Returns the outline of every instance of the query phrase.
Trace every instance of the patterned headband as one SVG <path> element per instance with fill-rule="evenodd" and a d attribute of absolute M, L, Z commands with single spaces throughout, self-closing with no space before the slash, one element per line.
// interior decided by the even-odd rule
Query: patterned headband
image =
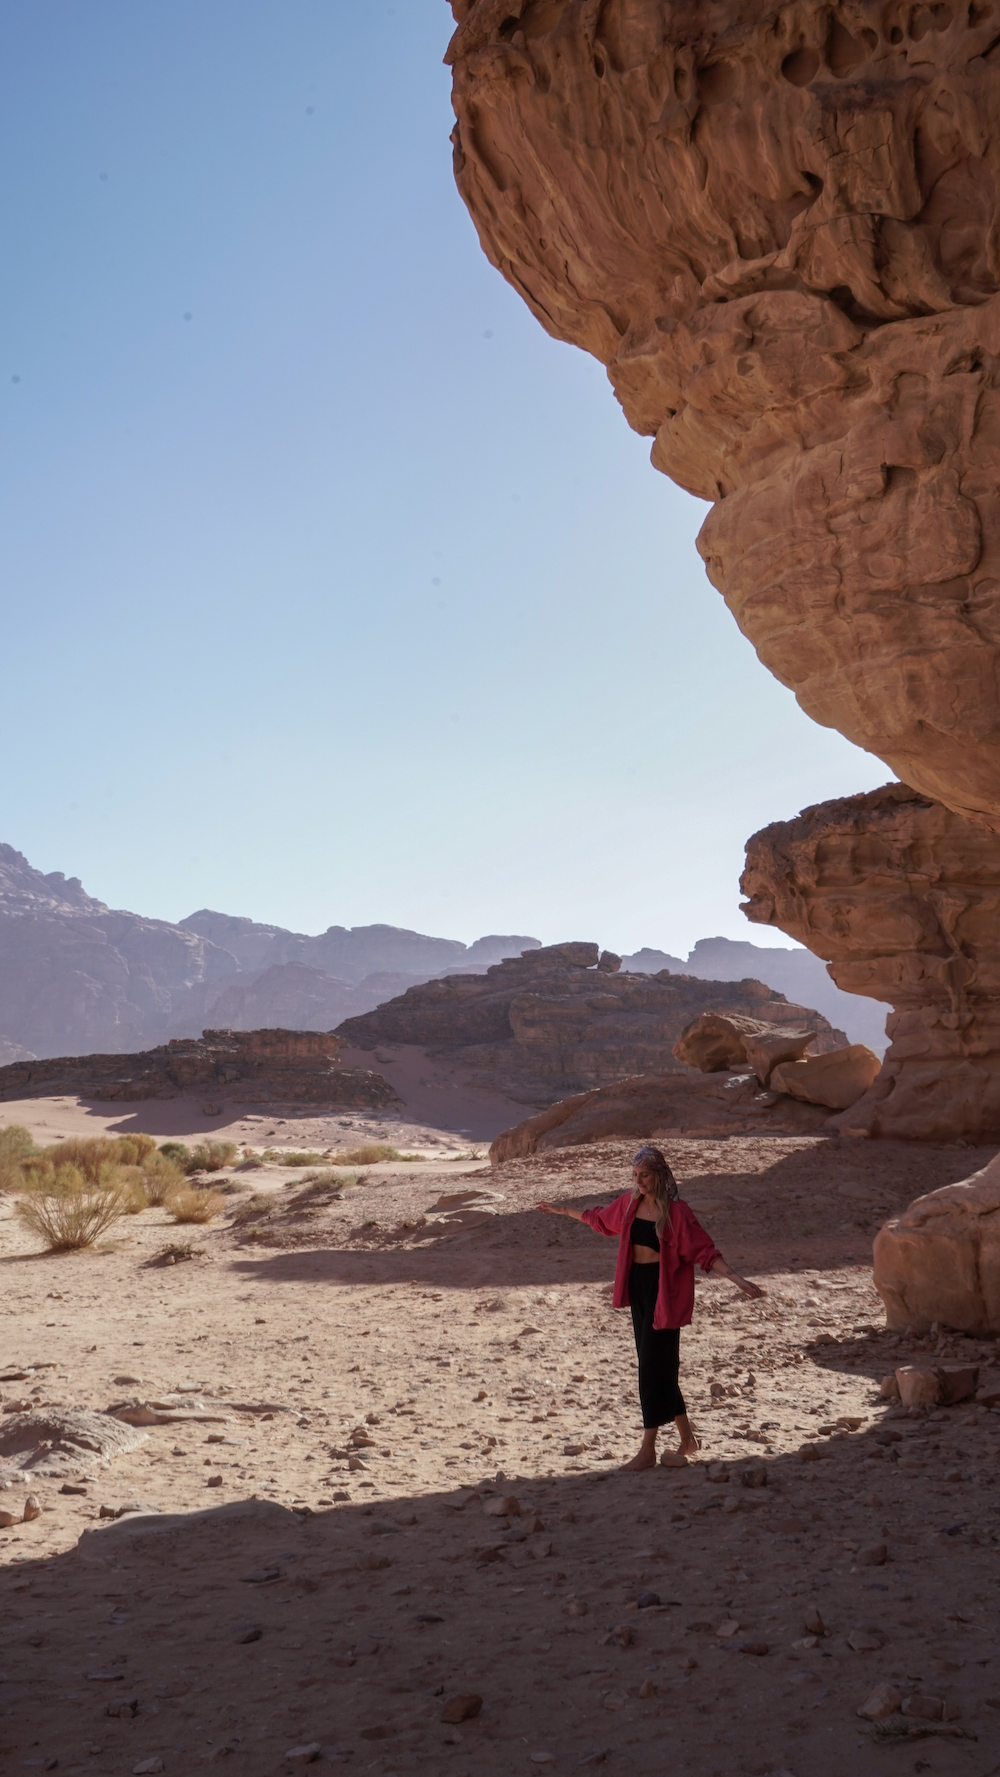
<path fill-rule="evenodd" d="M 640 1147 L 633 1156 L 632 1163 L 633 1167 L 650 1162 L 657 1170 L 664 1170 L 666 1177 L 668 1197 L 672 1201 L 679 1196 L 677 1184 L 671 1169 L 662 1151 L 652 1144 L 647 1144 Z"/>

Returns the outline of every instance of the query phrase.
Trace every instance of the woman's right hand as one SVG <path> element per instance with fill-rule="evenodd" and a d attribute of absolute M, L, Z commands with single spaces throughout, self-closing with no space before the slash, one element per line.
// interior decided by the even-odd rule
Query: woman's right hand
<path fill-rule="evenodd" d="M 559 1215 L 565 1212 L 548 1201 L 541 1201 L 535 1205 L 536 1210 L 543 1213 Z"/>

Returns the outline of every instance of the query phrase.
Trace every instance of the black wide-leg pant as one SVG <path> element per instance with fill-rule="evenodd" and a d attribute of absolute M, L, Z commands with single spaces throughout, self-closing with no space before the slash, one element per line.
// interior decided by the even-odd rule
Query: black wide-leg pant
<path fill-rule="evenodd" d="M 638 1383 L 644 1429 L 658 1427 L 687 1412 L 678 1382 L 680 1328 L 655 1329 L 653 1323 L 659 1283 L 659 1265 L 648 1264 L 632 1264 L 629 1275 L 629 1296 L 638 1360 Z"/>

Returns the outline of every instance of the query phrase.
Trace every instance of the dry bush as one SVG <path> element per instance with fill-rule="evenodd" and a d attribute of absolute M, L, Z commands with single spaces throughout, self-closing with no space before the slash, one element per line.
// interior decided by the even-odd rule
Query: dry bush
<path fill-rule="evenodd" d="M 19 1190 L 23 1185 L 23 1162 L 37 1152 L 33 1139 L 27 1129 L 18 1125 L 10 1125 L 0 1131 L 0 1192 Z"/>
<path fill-rule="evenodd" d="M 36 1155 L 28 1156 L 24 1164 L 25 1175 L 30 1185 L 34 1174 L 43 1175 L 48 1167 L 74 1166 L 91 1185 L 97 1185 L 108 1167 L 138 1167 L 145 1158 L 155 1150 L 156 1144 L 151 1136 L 138 1134 L 119 1137 L 69 1137 L 38 1151 Z"/>
<path fill-rule="evenodd" d="M 244 1146 L 242 1157 L 234 1170 L 240 1171 L 262 1169 L 266 1164 L 265 1157 L 249 1147 Z"/>
<path fill-rule="evenodd" d="M 119 1168 L 105 1166 L 95 1179 L 88 1179 L 76 1165 L 50 1165 L 46 1169 L 36 1168 L 28 1188 L 16 1207 L 17 1214 L 29 1229 L 41 1237 L 51 1252 L 76 1250 L 90 1246 L 128 1210 L 129 1181 L 121 1179 Z"/>
<path fill-rule="evenodd" d="M 291 1167 L 317 1166 L 323 1163 L 325 1157 L 320 1153 L 313 1151 L 299 1151 L 291 1150 L 287 1151 L 271 1148 L 264 1151 L 263 1157 L 266 1162 Z"/>
<path fill-rule="evenodd" d="M 353 1166 L 358 1165 L 372 1165 L 382 1162 L 393 1161 L 410 1163 L 419 1160 L 420 1156 L 401 1153 L 390 1144 L 380 1143 L 367 1143 L 350 1149 L 333 1152 L 326 1156 L 328 1164 Z"/>
<path fill-rule="evenodd" d="M 259 1222 L 263 1218 L 269 1217 L 279 1205 L 278 1200 L 271 1194 L 256 1193 L 245 1203 L 240 1205 L 233 1215 L 232 1224 L 233 1228 L 242 1228 L 250 1224 Z"/>
<path fill-rule="evenodd" d="M 197 1144 L 191 1154 L 191 1165 L 189 1170 L 198 1170 L 212 1172 L 218 1171 L 231 1164 L 237 1154 L 237 1145 L 229 1141 L 217 1141 L 207 1140 Z"/>
<path fill-rule="evenodd" d="M 203 1224 L 212 1220 L 224 1206 L 225 1198 L 221 1192 L 185 1186 L 172 1195 L 167 1206 L 174 1223 Z"/>
<path fill-rule="evenodd" d="M 125 1214 L 138 1214 L 150 1207 L 150 1203 L 142 1170 L 137 1166 L 123 1166 L 118 1169 L 118 1180 L 125 1194 Z"/>
<path fill-rule="evenodd" d="M 160 1151 L 149 1156 L 142 1165 L 142 1176 L 148 1203 L 153 1206 L 162 1206 L 168 1203 L 174 1194 L 185 1185 L 185 1175 L 182 1168 Z"/>

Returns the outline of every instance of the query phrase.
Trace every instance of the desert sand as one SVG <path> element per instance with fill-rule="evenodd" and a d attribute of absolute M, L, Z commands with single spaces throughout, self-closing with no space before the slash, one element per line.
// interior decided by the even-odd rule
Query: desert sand
<path fill-rule="evenodd" d="M 106 1466 L 83 1459 L 68 1480 L 15 1476 L 0 1497 L 17 1517 L 30 1487 L 42 1515 L 0 1532 L 0 1589 L 6 1634 L 0 1685 L 0 1747 L 13 1768 L 180 1774 L 228 1758 L 248 1775 L 295 1768 L 294 1750 L 354 1771 L 505 1774 L 547 1765 L 718 1774 L 882 1772 L 886 1753 L 856 1711 L 879 1680 L 942 1702 L 949 1721 L 903 1718 L 922 1739 L 907 1768 L 982 1774 L 992 1769 L 997 1700 L 993 1491 L 1000 1416 L 972 1405 L 910 1416 L 879 1398 L 879 1379 L 913 1353 L 913 1341 L 887 1336 L 871 1282 L 870 1237 L 882 1217 L 920 1191 L 966 1175 L 992 1152 L 765 1136 L 671 1144 L 680 1187 L 727 1254 L 769 1292 L 753 1305 L 721 1281 L 700 1279 L 694 1326 L 682 1336 L 682 1383 L 704 1450 L 688 1468 L 619 1474 L 639 1435 L 630 1318 L 609 1308 L 615 1243 L 533 1212 L 539 1196 L 583 1204 L 607 1199 L 628 1181 L 629 1149 L 609 1142 L 490 1167 L 441 1131 L 443 1157 L 374 1169 L 336 1200 L 302 1202 L 302 1174 L 283 1166 L 235 1176 L 222 1219 L 206 1228 L 174 1228 L 161 1208 L 128 1218 L 92 1253 L 42 1257 L 4 1199 L 0 1236 L 6 1305 L 2 1400 L 96 1407 L 173 1395 L 210 1418 L 147 1426 L 140 1446 Z M 87 1108 L 31 1101 L 44 1126 L 96 1127 Z M 274 1119 L 272 1145 L 300 1145 L 305 1119 Z M 988 1365 L 994 1347 L 957 1338 L 939 1347 Z M 164 1265 L 156 1255 L 189 1239 L 199 1256 Z M 478 1714 L 459 1722 L 454 1697 L 481 1697 Z"/>

